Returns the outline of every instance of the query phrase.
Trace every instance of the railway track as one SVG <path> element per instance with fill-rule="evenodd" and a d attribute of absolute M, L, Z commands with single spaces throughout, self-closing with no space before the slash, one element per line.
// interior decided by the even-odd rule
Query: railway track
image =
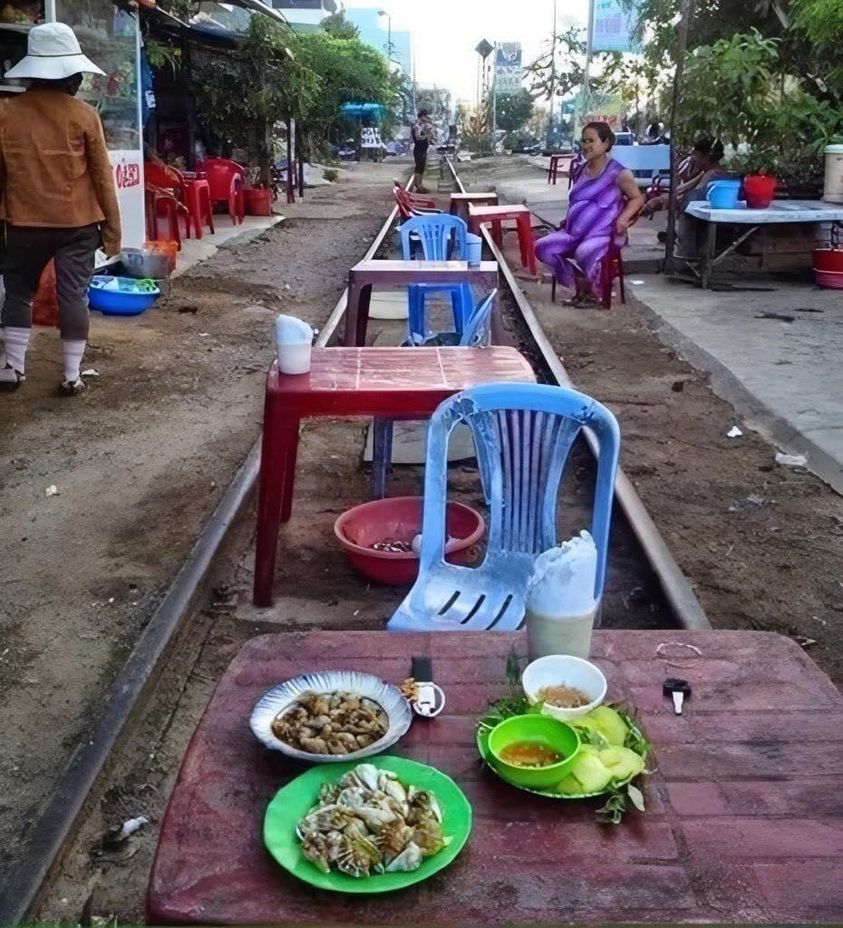
<path fill-rule="evenodd" d="M 233 544 L 256 489 L 259 466 L 259 444 L 257 440 L 208 521 L 189 556 L 122 669 L 87 742 L 79 746 L 53 789 L 51 798 L 29 829 L 16 862 L 0 881 L 0 925 L 12 925 L 31 918 L 48 888 L 52 874 L 78 829 L 90 796 L 96 792 L 99 778 L 111 754 L 141 717 L 167 658 L 190 627 L 191 619 L 207 600 L 220 563 Z M 620 591 L 639 591 L 643 610 L 626 605 L 625 623 L 632 627 L 677 627 L 695 630 L 710 627 L 700 605 L 629 480 L 620 471 L 615 492 L 620 517 L 614 519 L 612 559 L 620 564 Z M 533 361 L 539 381 L 569 385 L 566 372 L 500 251 L 486 232 L 484 242 L 499 265 L 501 284 L 501 317 L 510 338 Z M 337 342 L 346 307 L 345 291 L 331 312 L 316 342 L 321 347 Z M 588 481 L 593 464 L 593 447 L 584 443 L 573 459 L 578 481 Z M 373 258 L 383 251 L 398 213 L 393 209 L 370 245 L 365 257 Z M 457 189 L 465 190 L 452 163 L 445 161 Z"/>

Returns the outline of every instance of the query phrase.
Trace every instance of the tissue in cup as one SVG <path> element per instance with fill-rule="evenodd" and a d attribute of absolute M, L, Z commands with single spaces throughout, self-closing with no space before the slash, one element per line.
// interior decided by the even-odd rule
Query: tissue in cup
<path fill-rule="evenodd" d="M 589 656 L 592 632 L 599 603 L 593 597 L 596 572 L 597 551 L 589 532 L 582 532 L 579 536 L 538 556 L 528 586 L 525 620 L 528 640 L 528 651 L 531 660 L 554 654 L 566 654 L 585 659 Z"/>
<path fill-rule="evenodd" d="M 294 375 L 306 373 L 310 370 L 313 332 L 308 324 L 294 317 L 281 314 L 276 318 L 275 327 L 278 366 L 279 372 L 283 374 Z"/>

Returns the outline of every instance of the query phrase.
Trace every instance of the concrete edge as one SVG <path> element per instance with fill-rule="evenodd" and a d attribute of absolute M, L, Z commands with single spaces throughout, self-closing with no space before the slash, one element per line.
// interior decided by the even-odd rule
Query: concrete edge
<path fill-rule="evenodd" d="M 808 459 L 808 469 L 838 493 L 843 495 L 843 465 L 815 443 L 786 419 L 778 415 L 764 403 L 762 399 L 748 389 L 734 373 L 716 357 L 679 330 L 647 302 L 644 296 L 637 292 L 633 294 L 635 304 L 640 307 L 649 327 L 663 343 L 674 350 L 695 369 L 710 376 L 710 384 L 716 395 L 733 406 L 748 425 L 768 442 L 787 451 L 805 454 Z"/>
<path fill-rule="evenodd" d="M 213 249 L 208 254 L 197 258 L 181 268 L 177 267 L 170 276 L 170 280 L 174 280 L 213 257 L 221 250 L 232 246 L 245 244 L 285 221 L 287 217 L 274 213 L 272 217 L 264 217 L 272 220 L 265 226 L 261 228 L 252 228 L 244 230 L 230 237 L 220 244 L 209 242 Z"/>

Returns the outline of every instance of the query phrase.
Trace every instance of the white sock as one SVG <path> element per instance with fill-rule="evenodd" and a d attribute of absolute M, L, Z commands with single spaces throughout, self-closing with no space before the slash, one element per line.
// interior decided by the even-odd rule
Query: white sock
<path fill-rule="evenodd" d="M 62 340 L 64 371 L 64 378 L 65 382 L 74 383 L 80 379 L 80 367 L 86 344 L 86 340 Z"/>
<path fill-rule="evenodd" d="M 0 357 L 0 371 L 8 365 L 21 374 L 25 373 L 25 357 L 31 333 L 31 328 L 13 327 L 6 326 L 4 330 L 5 336 L 5 351 Z"/>

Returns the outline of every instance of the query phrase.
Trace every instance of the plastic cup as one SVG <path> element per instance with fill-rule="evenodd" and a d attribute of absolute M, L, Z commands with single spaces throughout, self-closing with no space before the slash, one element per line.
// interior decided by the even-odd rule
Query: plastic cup
<path fill-rule="evenodd" d="M 467 233 L 466 238 L 466 255 L 468 266 L 479 266 L 482 259 L 482 237 L 471 233 Z"/>
<path fill-rule="evenodd" d="M 281 374 L 295 375 L 307 373 L 311 366 L 311 360 L 312 344 L 308 342 L 296 344 L 277 344 L 278 367 Z"/>

